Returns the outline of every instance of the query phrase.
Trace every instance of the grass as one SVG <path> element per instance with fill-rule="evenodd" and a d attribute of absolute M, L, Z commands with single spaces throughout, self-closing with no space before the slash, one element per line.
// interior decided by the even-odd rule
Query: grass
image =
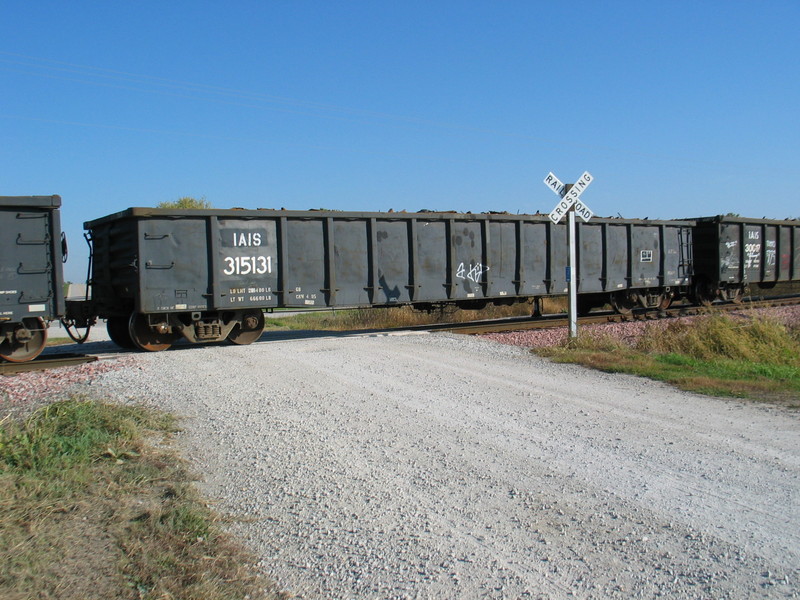
<path fill-rule="evenodd" d="M 711 395 L 735 397 L 777 402 L 794 408 L 800 408 L 800 328 L 790 328 L 773 319 L 759 317 L 733 318 L 723 315 L 700 317 L 689 323 L 679 321 L 664 328 L 650 327 L 633 347 L 606 336 L 582 336 L 559 347 L 536 349 L 537 353 L 560 362 L 572 362 L 609 372 L 628 373 L 667 382 L 681 389 Z"/>
<path fill-rule="evenodd" d="M 524 302 L 506 306 L 498 306 L 490 305 L 480 310 L 468 310 L 449 307 L 429 312 L 416 310 L 409 306 L 372 309 L 344 309 L 332 311 L 308 311 L 285 317 L 277 317 L 266 315 L 266 328 L 298 330 L 303 329 L 344 331 L 370 329 L 382 329 L 441 323 L 467 322 L 477 320 L 504 318 L 516 316 L 530 316 L 533 309 L 531 303 Z M 566 309 L 563 299 L 548 299 L 544 300 L 543 312 L 561 312 Z"/>
<path fill-rule="evenodd" d="M 0 424 L 0 597 L 10 600 L 91 598 L 152 600 L 171 598 L 215 600 L 280 598 L 251 570 L 252 558 L 218 529 L 216 518 L 195 492 L 191 477 L 178 457 L 164 448 L 161 441 L 175 429 L 171 416 L 139 407 L 125 407 L 77 399 L 45 406 L 23 422 L 6 419 Z"/>

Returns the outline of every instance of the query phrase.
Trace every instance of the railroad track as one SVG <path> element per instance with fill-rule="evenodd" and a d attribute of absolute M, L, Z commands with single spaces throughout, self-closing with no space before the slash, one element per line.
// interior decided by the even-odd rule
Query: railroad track
<path fill-rule="evenodd" d="M 28 362 L 22 363 L 0 362 L 0 375 L 11 375 L 26 372 L 38 371 L 67 366 L 73 366 L 98 360 L 97 356 L 78 354 L 60 354 L 41 356 Z"/>
<path fill-rule="evenodd" d="M 649 309 L 637 309 L 627 316 L 611 311 L 594 312 L 578 318 L 578 323 L 583 325 L 601 323 L 608 323 L 628 321 L 641 321 L 704 314 L 710 311 L 726 311 L 794 305 L 800 304 L 800 296 L 788 296 L 766 299 L 746 300 L 740 303 L 721 303 L 708 306 L 686 305 L 678 305 L 665 310 Z M 427 328 L 468 335 L 560 327 L 569 325 L 568 315 L 563 314 L 553 314 L 532 318 L 518 318 L 476 323 L 450 324 Z"/>
<path fill-rule="evenodd" d="M 407 327 L 345 332 L 327 332 L 334 335 L 351 335 L 416 331 L 444 331 L 468 335 L 560 327 L 567 327 L 570 321 L 564 313 L 543 315 L 535 317 L 518 317 L 466 323 L 450 323 L 419 325 Z M 746 300 L 740 303 L 721 303 L 710 306 L 678 305 L 663 311 L 658 310 L 636 309 L 629 315 L 622 315 L 612 311 L 598 311 L 579 318 L 578 322 L 582 325 L 628 321 L 641 321 L 703 314 L 712 311 L 725 311 L 740 310 L 744 308 L 761 308 L 800 304 L 800 296 L 784 296 L 767 299 Z M 98 356 L 79 354 L 63 354 L 45 355 L 24 363 L 0 362 L 0 375 L 11 375 L 24 372 L 38 371 L 67 366 L 73 366 L 98 360 Z M 279 332 L 287 335 L 291 338 L 296 337 L 298 332 Z M 323 337 L 326 332 L 315 331 L 310 333 Z M 271 337 L 271 341 L 282 341 L 276 337 Z"/>

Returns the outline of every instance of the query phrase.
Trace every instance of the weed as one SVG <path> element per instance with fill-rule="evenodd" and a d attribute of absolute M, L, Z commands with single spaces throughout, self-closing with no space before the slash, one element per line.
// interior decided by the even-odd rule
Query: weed
<path fill-rule="evenodd" d="M 0 598 L 74 598 L 101 597 L 113 600 L 125 598 L 176 598 L 220 600 L 239 598 L 276 598 L 282 596 L 265 591 L 270 587 L 251 571 L 252 558 L 235 545 L 216 527 L 214 516 L 197 495 L 182 461 L 166 450 L 153 447 L 152 441 L 175 430 L 172 416 L 138 407 L 116 406 L 79 399 L 48 405 L 23 422 L 4 421 L 0 427 Z"/>
<path fill-rule="evenodd" d="M 658 334 L 645 334 L 636 347 L 643 352 L 664 353 L 676 352 L 704 360 L 728 359 L 758 363 L 793 364 L 800 364 L 800 347 L 797 340 L 784 325 L 775 320 L 762 317 L 742 318 L 735 319 L 724 315 L 715 315 L 694 320 L 690 323 L 682 322 L 674 323 Z"/>
<path fill-rule="evenodd" d="M 480 310 L 467 310 L 454 307 L 444 307 L 427 312 L 418 310 L 408 306 L 371 309 L 343 309 L 331 311 L 309 311 L 286 317 L 267 316 L 266 323 L 268 327 L 279 329 L 339 330 L 338 331 L 408 327 L 448 322 L 467 322 L 477 320 L 504 318 L 518 316 L 530 316 L 533 309 L 530 303 L 518 303 L 508 306 L 496 306 L 492 305 Z M 544 299 L 543 312 L 563 312 L 565 305 L 563 299 L 558 298 Z"/>
<path fill-rule="evenodd" d="M 575 340 L 569 340 L 561 347 L 537 349 L 537 353 L 561 362 L 574 362 L 609 372 L 623 372 L 668 382 L 682 389 L 707 394 L 779 401 L 791 407 L 797 407 L 800 390 L 800 337 L 797 326 L 792 328 L 772 319 L 757 317 L 732 318 L 727 316 L 711 315 L 688 322 L 678 321 L 664 328 L 650 327 L 632 348 L 608 336 L 585 335 Z"/>

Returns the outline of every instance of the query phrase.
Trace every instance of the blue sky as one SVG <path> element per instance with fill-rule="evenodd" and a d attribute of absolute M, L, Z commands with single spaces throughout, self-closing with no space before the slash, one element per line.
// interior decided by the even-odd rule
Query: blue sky
<path fill-rule="evenodd" d="M 81 223 L 131 206 L 148 206 L 183 196 L 204 197 L 216 207 L 365 210 L 550 211 L 557 197 L 541 182 L 550 170 L 567 183 L 587 169 L 595 179 L 583 198 L 598 216 L 676 218 L 732 212 L 754 217 L 800 217 L 800 1 L 537 2 L 419 1 L 131 2 L 0 1 L 0 195 L 62 195 L 62 222 L 76 252 L 67 267 L 67 277 L 77 281 L 85 275 Z"/>

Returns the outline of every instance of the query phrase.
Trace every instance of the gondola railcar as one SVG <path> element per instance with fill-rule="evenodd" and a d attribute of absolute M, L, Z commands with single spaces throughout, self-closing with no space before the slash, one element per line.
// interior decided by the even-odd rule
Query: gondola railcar
<path fill-rule="evenodd" d="M 154 351 L 164 349 L 182 338 L 194 343 L 226 340 L 243 345 L 259 339 L 264 327 L 263 310 L 282 307 L 381 307 L 409 304 L 424 308 L 445 304 L 480 309 L 489 303 L 508 304 L 567 292 L 567 260 L 566 225 L 553 223 L 544 215 L 434 213 L 365 213 L 326 211 L 228 210 L 181 210 L 133 208 L 85 223 L 92 244 L 91 313 L 106 319 L 109 336 L 120 345 Z M 595 219 L 579 226 L 580 293 L 584 310 L 610 301 L 622 312 L 637 306 L 663 306 L 690 287 L 691 222 Z"/>
<path fill-rule="evenodd" d="M 26 362 L 39 354 L 45 345 L 47 322 L 63 317 L 65 325 L 86 327 L 104 318 L 111 338 L 121 346 L 152 351 L 163 350 L 181 338 L 194 343 L 223 341 L 247 345 L 262 336 L 265 310 L 277 308 L 413 306 L 426 309 L 447 304 L 476 310 L 490 304 L 508 304 L 567 293 L 567 228 L 543 215 L 480 214 L 436 212 L 402 213 L 260 210 L 184 210 L 133 208 L 84 223 L 91 248 L 89 290 L 85 300 L 64 300 L 61 264 L 60 197 L 0 197 L 0 359 Z M 620 313 L 630 313 L 635 307 L 665 309 L 675 298 L 688 297 L 707 304 L 719 299 L 737 301 L 754 286 L 763 291 L 785 282 L 800 283 L 800 222 L 716 216 L 676 221 L 662 221 L 595 218 L 577 226 L 578 312 L 609 304 Z"/>
<path fill-rule="evenodd" d="M 756 219 L 725 215 L 693 219 L 696 223 L 694 230 L 693 295 L 698 302 L 708 304 L 716 300 L 740 301 L 744 295 L 772 289 L 779 284 L 787 284 L 800 281 L 800 220 L 782 220 Z"/>
<path fill-rule="evenodd" d="M 0 196 L 0 358 L 13 362 L 25 362 L 38 356 L 46 346 L 48 322 L 63 317 L 65 308 L 62 273 L 62 243 L 59 208 L 62 200 L 56 196 Z"/>

